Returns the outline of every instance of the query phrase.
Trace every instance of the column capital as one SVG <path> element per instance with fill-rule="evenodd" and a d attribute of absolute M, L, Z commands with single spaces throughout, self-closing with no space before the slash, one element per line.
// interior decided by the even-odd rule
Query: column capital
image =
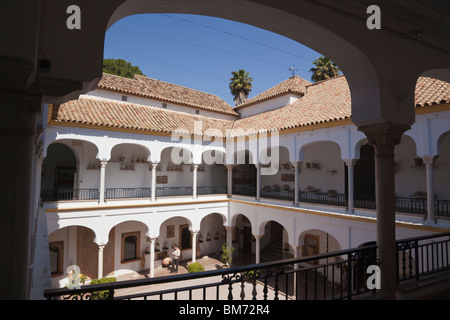
<path fill-rule="evenodd" d="M 436 161 L 439 156 L 440 155 L 432 156 L 427 155 L 425 156 L 420 157 L 422 158 L 423 162 L 426 166 L 430 166 L 434 165 Z"/>
<path fill-rule="evenodd" d="M 108 163 L 109 162 L 105 160 L 101 160 L 100 163 L 101 167 L 104 168 L 105 168 Z"/>
<path fill-rule="evenodd" d="M 224 164 L 225 167 L 230 171 L 236 166 L 233 164 Z"/>
<path fill-rule="evenodd" d="M 359 159 L 343 159 L 343 160 L 348 167 L 353 167 Z"/>
<path fill-rule="evenodd" d="M 402 134 L 411 128 L 409 125 L 402 124 L 388 123 L 381 123 L 379 124 L 367 125 L 358 127 L 358 130 L 366 134 L 368 139 L 368 143 L 374 147 L 376 156 L 393 156 L 394 150 L 395 145 L 400 144 Z"/>
<path fill-rule="evenodd" d="M 297 168 L 300 164 L 301 166 L 301 162 L 297 161 L 290 161 L 290 162 L 294 168 Z"/>

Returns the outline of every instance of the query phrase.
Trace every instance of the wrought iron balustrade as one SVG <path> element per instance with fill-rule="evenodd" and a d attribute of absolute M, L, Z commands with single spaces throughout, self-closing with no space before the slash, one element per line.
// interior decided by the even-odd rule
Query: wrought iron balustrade
<path fill-rule="evenodd" d="M 147 197 L 147 198 L 151 196 L 151 188 L 106 188 L 105 197 L 105 199 L 112 199 L 133 198 L 142 198 Z"/>
<path fill-rule="evenodd" d="M 324 299 L 328 300 L 339 299 L 350 299 L 354 296 L 371 291 L 366 286 L 366 271 L 368 266 L 376 263 L 376 246 L 346 250 L 325 254 L 321 254 L 299 259 L 290 259 L 218 270 L 169 276 L 94 285 L 83 286 L 79 289 L 70 289 L 66 288 L 45 290 L 44 295 L 47 299 L 94 299 L 100 297 L 96 293 L 101 291 L 106 299 L 168 299 L 172 300 L 199 299 L 229 300 L 240 299 L 262 300 L 297 299 L 301 300 Z M 142 289 L 145 285 L 164 284 L 176 283 L 175 288 L 150 291 Z M 124 295 L 117 294 L 124 288 L 135 288 L 136 293 Z M 195 280 L 202 283 L 186 286 L 182 284 L 187 280 Z"/>
<path fill-rule="evenodd" d="M 396 241 L 397 245 L 397 265 L 398 269 L 397 274 L 397 283 L 412 279 L 418 279 L 422 276 L 433 274 L 439 272 L 450 270 L 450 232 L 428 236 L 424 236 L 398 240 Z"/>
<path fill-rule="evenodd" d="M 197 189 L 197 193 L 198 195 L 211 194 L 226 194 L 227 192 L 227 187 L 225 186 L 198 186 Z"/>
<path fill-rule="evenodd" d="M 41 197 L 42 201 L 55 201 L 78 200 L 92 200 L 99 199 L 99 189 L 64 189 L 50 190 L 46 189 L 41 192 Z"/>
<path fill-rule="evenodd" d="M 307 203 L 313 203 L 329 205 L 343 206 L 347 206 L 347 198 L 345 194 L 339 193 L 317 192 L 299 191 L 299 201 Z"/>
<path fill-rule="evenodd" d="M 233 185 L 232 188 L 232 194 L 238 195 L 251 196 L 255 197 L 256 195 L 256 187 L 241 185 Z"/>
<path fill-rule="evenodd" d="M 156 190 L 156 197 L 173 196 L 191 195 L 193 194 L 193 190 L 192 186 L 185 187 L 181 186 L 183 187 L 157 187 Z"/>
<path fill-rule="evenodd" d="M 275 189 L 268 190 L 264 188 L 260 190 L 260 196 L 263 198 L 277 199 L 282 200 L 288 200 L 293 201 L 294 199 L 294 190 L 291 190 Z"/>
<path fill-rule="evenodd" d="M 442 217 L 450 217 L 450 200 L 437 200 L 437 206 L 436 215 Z"/>

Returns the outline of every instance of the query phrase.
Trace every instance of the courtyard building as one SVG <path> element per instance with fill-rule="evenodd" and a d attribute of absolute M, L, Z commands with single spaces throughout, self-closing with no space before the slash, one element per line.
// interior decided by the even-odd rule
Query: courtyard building
<path fill-rule="evenodd" d="M 156 268 L 161 268 L 173 245 L 181 247 L 183 260 L 194 263 L 199 257 L 217 254 L 225 242 L 235 247 L 235 259 L 250 257 L 246 262 L 255 263 L 325 253 L 376 243 L 376 200 L 374 150 L 367 138 L 352 122 L 349 88 L 345 77 L 341 76 L 314 84 L 295 76 L 234 108 L 216 96 L 142 76 L 129 79 L 104 73 L 96 89 L 66 103 L 48 105 L 44 120 L 42 170 L 36 170 L 36 181 L 40 180 L 40 216 L 47 218 L 40 225 L 48 235 L 48 247 L 36 254 L 48 257 L 48 273 L 35 275 L 50 280 L 53 288 L 67 285 L 67 267 L 75 265 L 90 279 L 140 272 L 154 277 Z M 450 178 L 450 84 L 430 77 L 420 77 L 417 82 L 415 104 L 416 122 L 403 136 L 395 151 L 396 239 L 444 232 L 450 228 L 450 190 L 447 185 Z"/>

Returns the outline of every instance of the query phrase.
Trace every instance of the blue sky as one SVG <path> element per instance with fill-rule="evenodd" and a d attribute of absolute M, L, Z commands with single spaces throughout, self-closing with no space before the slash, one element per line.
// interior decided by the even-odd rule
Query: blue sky
<path fill-rule="evenodd" d="M 295 74 L 310 81 L 312 61 L 321 55 L 297 42 L 274 33 L 248 25 L 227 20 L 204 16 L 173 14 L 143 14 L 127 17 L 117 22 L 106 32 L 104 58 L 124 59 L 139 67 L 146 76 L 217 95 L 234 107 L 233 98 L 228 88 L 231 72 L 240 69 L 248 71 L 253 79 L 253 87 L 250 98 L 289 78 L 293 74 L 289 70 L 293 65 L 296 70 Z"/>

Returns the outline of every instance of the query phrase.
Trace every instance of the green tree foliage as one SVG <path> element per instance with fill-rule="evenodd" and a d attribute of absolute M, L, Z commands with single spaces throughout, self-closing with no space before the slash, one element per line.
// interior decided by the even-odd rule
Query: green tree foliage
<path fill-rule="evenodd" d="M 252 88 L 252 83 L 253 79 L 249 75 L 249 73 L 244 70 L 240 69 L 240 70 L 231 72 L 233 78 L 230 78 L 230 82 L 229 87 L 234 98 L 236 106 L 241 104 L 245 102 Z"/>
<path fill-rule="evenodd" d="M 142 75 L 144 75 L 138 66 L 134 66 L 130 63 L 122 59 L 104 59 L 103 62 L 103 72 L 105 73 L 112 74 L 128 78 L 133 78 L 135 74 Z"/>
<path fill-rule="evenodd" d="M 310 73 L 311 71 L 313 73 L 311 77 L 312 81 L 316 82 L 319 81 L 329 79 L 337 76 L 340 75 L 340 68 L 332 61 L 328 58 L 321 56 L 313 62 L 314 67 L 310 69 Z"/>

